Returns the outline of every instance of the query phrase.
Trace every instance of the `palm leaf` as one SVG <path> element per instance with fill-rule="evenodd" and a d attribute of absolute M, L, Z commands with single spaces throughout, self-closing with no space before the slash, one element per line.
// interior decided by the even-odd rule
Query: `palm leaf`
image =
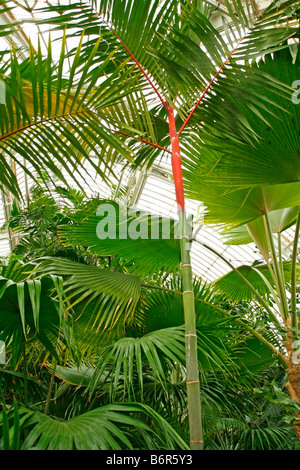
<path fill-rule="evenodd" d="M 76 316 L 76 306 L 83 302 L 83 311 L 79 310 L 78 316 L 88 315 L 88 319 L 86 328 L 94 328 L 97 332 L 101 329 L 112 329 L 118 324 L 129 322 L 134 313 L 136 305 L 139 299 L 141 287 L 139 278 L 133 275 L 101 269 L 97 267 L 57 258 L 44 258 L 36 266 L 36 271 L 40 273 L 61 276 L 64 278 L 64 299 L 68 308 L 75 309 L 75 318 Z"/>
<path fill-rule="evenodd" d="M 23 450 L 34 448 L 38 450 L 109 450 L 134 449 L 134 438 L 136 433 L 140 433 L 141 444 L 146 448 L 149 444 L 152 448 L 187 449 L 187 445 L 163 418 L 145 405 L 127 403 L 129 404 L 118 404 L 104 406 L 93 410 L 65 421 L 57 420 L 43 414 L 36 412 L 32 417 L 33 426 L 22 447 Z M 134 416 L 139 414 L 153 421 L 153 431 L 145 422 Z"/>
<path fill-rule="evenodd" d="M 62 38 L 61 54 L 58 63 L 54 64 L 52 58 L 51 37 L 49 41 L 47 56 L 43 57 L 40 47 L 37 53 L 30 48 L 30 57 L 22 62 L 18 60 L 16 51 L 12 50 L 10 57 L 2 66 L 3 80 L 6 87 L 6 104 L 1 106 L 0 113 L 1 145 L 3 154 L 14 160 L 28 173 L 27 168 L 21 163 L 20 156 L 43 178 L 42 169 L 45 169 L 67 184 L 65 175 L 75 179 L 74 168 L 80 168 L 83 179 L 89 174 L 84 162 L 88 161 L 91 168 L 104 178 L 114 162 L 122 156 L 131 161 L 132 157 L 131 150 L 114 135 L 109 128 L 109 115 L 105 112 L 108 107 L 123 99 L 129 93 L 123 88 L 131 83 L 134 89 L 139 86 L 136 77 L 126 66 L 127 59 L 111 71 L 111 54 L 95 67 L 95 58 L 101 41 L 100 37 L 84 61 L 79 59 L 82 47 L 82 36 L 74 53 L 74 59 L 68 79 L 63 73 L 68 61 L 65 44 L 66 36 Z M 3 184 L 17 196 L 17 184 L 3 155 L 1 159 Z M 100 161 L 97 165 L 89 155 L 92 151 Z M 110 74 L 106 72 L 110 67 Z M 101 83 L 96 83 L 102 78 Z M 76 183 L 80 185 L 78 178 Z"/>
<path fill-rule="evenodd" d="M 51 17 L 40 22 L 54 24 L 56 29 L 77 28 L 78 45 L 71 53 L 66 53 L 67 32 L 62 33 L 60 57 L 57 63 L 53 63 L 51 39 L 49 39 L 47 53 L 43 58 L 40 45 L 36 54 L 30 47 L 30 57 L 21 64 L 17 59 L 16 51 L 12 51 L 11 57 L 2 67 L 7 90 L 7 100 L 0 123 L 3 149 L 8 158 L 15 159 L 17 155 L 30 164 L 42 177 L 41 167 L 65 181 L 66 174 L 74 178 L 74 167 L 80 168 L 82 178 L 86 175 L 85 160 L 103 178 L 120 156 L 131 161 L 136 145 L 136 139 L 147 136 L 150 143 L 159 144 L 159 135 L 148 108 L 153 106 L 153 94 L 148 94 L 151 88 L 164 104 L 166 99 L 170 101 L 178 97 L 179 114 L 186 117 L 195 102 L 216 72 L 222 67 L 229 84 L 243 69 L 235 63 L 234 54 L 239 51 L 238 59 L 244 54 L 243 49 L 230 49 L 221 35 L 207 18 L 208 11 L 191 2 L 182 2 L 180 11 L 177 2 L 127 2 L 125 10 L 122 0 L 113 3 L 104 1 L 47 7 Z M 240 46 L 259 54 L 284 46 L 283 41 L 295 34 L 294 24 L 287 28 L 271 28 L 274 24 L 285 25 L 288 10 L 275 7 L 261 16 L 251 2 L 246 2 L 244 7 L 238 1 L 232 4 L 226 3 L 227 16 L 233 23 Z M 265 121 L 261 111 L 265 93 L 254 89 L 256 83 L 261 84 L 265 76 L 262 69 L 251 67 L 252 78 L 247 74 L 247 80 L 251 86 L 253 97 L 250 108 Z M 0 183 L 12 192 L 17 194 L 17 184 L 9 166 L 3 157 Z M 264 34 L 264 41 L 259 40 L 255 42 L 251 35 L 246 47 L 241 40 L 251 27 L 253 35 Z M 238 97 L 244 105 L 250 91 L 239 86 Z M 68 59 L 73 59 L 68 78 L 62 74 Z M 282 87 L 275 80 L 269 81 L 269 89 L 282 91 Z M 248 131 L 253 129 L 240 113 L 240 121 Z M 89 35 L 98 31 L 99 40 L 91 41 Z M 90 156 L 91 151 L 95 152 L 100 164 L 96 164 Z M 230 24 L 226 22 L 226 28 L 232 30 Z M 203 46 L 205 53 L 199 47 L 200 42 Z"/>
<path fill-rule="evenodd" d="M 256 299 L 254 294 L 241 278 L 236 271 L 230 271 L 230 272 L 216 280 L 213 284 L 215 289 L 220 293 L 233 301 L 238 302 L 243 300 L 247 301 L 251 301 Z M 274 288 L 274 283 L 269 267 L 265 264 L 257 264 L 252 266 L 241 266 L 236 269 L 251 283 L 251 285 L 261 294 L 266 295 L 271 295 L 270 290 L 264 279 L 265 278 Z M 286 283 L 290 282 L 291 274 L 291 262 L 286 260 L 283 264 L 283 270 Z M 299 265 L 297 268 L 297 276 L 299 279 Z M 263 276 L 263 277 L 259 275 L 260 272 Z"/>
<path fill-rule="evenodd" d="M 100 201 L 95 215 L 90 215 L 83 220 L 75 219 L 76 224 L 60 227 L 59 232 L 62 243 L 68 246 L 88 246 L 90 251 L 103 257 L 111 256 L 125 264 L 129 271 L 142 277 L 147 277 L 156 272 L 164 272 L 168 273 L 178 268 L 180 263 L 179 244 L 175 220 L 140 211 L 136 208 L 123 208 L 118 204 L 112 201 Z"/>
<path fill-rule="evenodd" d="M 124 388 L 124 393 L 128 393 L 129 397 L 134 393 L 134 378 L 137 373 L 141 395 L 143 395 L 144 372 L 143 371 L 144 365 L 148 365 L 153 374 L 159 382 L 163 385 L 166 379 L 166 361 L 175 362 L 181 364 L 185 364 L 185 347 L 183 326 L 154 331 L 140 337 L 124 337 L 102 351 L 99 356 L 93 379 L 90 386 L 92 392 L 99 382 L 99 380 L 108 366 L 112 375 L 111 384 L 111 391 L 114 396 L 121 381 Z"/>
<path fill-rule="evenodd" d="M 267 112 L 261 109 L 261 115 L 266 119 L 265 124 L 259 120 L 255 112 L 245 108 L 242 114 L 248 121 L 248 130 L 243 123 L 243 135 L 240 131 L 241 127 L 236 122 L 229 104 L 231 99 L 227 92 L 228 106 L 221 91 L 219 95 L 216 88 L 216 95 L 210 98 L 209 106 L 199 109 L 199 118 L 206 123 L 201 139 L 196 139 L 201 157 L 195 160 L 187 147 L 186 189 L 189 196 L 206 202 L 209 212 L 209 220 L 223 222 L 226 218 L 228 222 L 238 224 L 247 222 L 262 214 L 262 204 L 259 200 L 259 187 L 264 187 L 268 198 L 267 209 L 270 211 L 299 204 L 298 192 L 299 188 L 299 161 L 297 152 L 299 136 L 297 122 L 299 121 L 298 108 L 293 102 L 291 89 L 288 99 L 265 89 L 265 96 L 281 107 L 276 107 L 270 101 Z M 289 50 L 274 53 L 274 59 L 268 57 L 258 67 L 290 87 L 297 78 L 298 61 L 292 66 Z M 279 202 L 280 197 L 286 197 L 285 205 Z M 222 206 L 222 210 L 218 210 L 217 197 Z M 257 210 L 254 209 L 254 198 L 257 202 Z M 222 109 L 223 116 L 218 111 Z M 217 122 L 212 125 L 212 119 Z M 254 131 L 256 138 L 252 137 Z"/>
<path fill-rule="evenodd" d="M 276 359 L 275 358 L 271 351 L 267 348 L 255 338 L 250 338 L 243 344 L 242 343 L 240 351 L 236 351 L 236 355 L 235 360 L 236 364 L 239 369 L 239 373 L 243 376 L 243 375 L 248 373 L 257 374 L 269 367 L 273 365 Z"/>
<path fill-rule="evenodd" d="M 262 227 L 263 222 L 262 218 L 258 218 L 249 224 L 240 226 L 228 231 L 223 231 L 224 239 L 224 243 L 230 245 L 235 245 L 248 244 L 254 241 L 258 242 L 257 241 L 257 237 L 254 236 L 254 230 L 257 235 L 257 229 Z M 292 226 L 296 221 L 298 210 L 297 206 L 294 207 L 281 209 L 273 211 L 269 213 L 270 224 L 272 232 L 275 233 L 280 234 Z M 261 252 L 264 251 L 260 249 Z"/>
<path fill-rule="evenodd" d="M 45 348 L 57 357 L 56 346 L 62 320 L 60 309 L 60 302 L 52 297 L 51 294 L 55 287 L 55 280 L 50 277 L 44 277 L 38 281 L 27 280 L 20 282 L 16 282 L 2 277 L 0 280 L 0 293 L 1 299 L 0 318 L 1 338 L 7 345 L 11 344 L 13 361 L 16 365 L 21 354 L 23 341 L 32 334 L 43 344 Z"/>
<path fill-rule="evenodd" d="M 24 408 L 23 407 L 19 408 L 15 399 L 12 407 L 7 407 L 3 406 L 2 413 L 0 413 L 0 427 L 2 435 L 0 441 L 0 446 L 1 450 L 20 450 L 21 446 L 21 432 L 33 415 L 32 411 Z"/>
<path fill-rule="evenodd" d="M 55 24 L 56 28 L 75 27 L 87 28 L 88 32 L 104 31 L 108 42 L 108 50 L 111 41 L 121 44 L 121 48 L 142 73 L 163 105 L 165 101 L 174 102 L 175 97 L 180 102 L 179 113 L 186 116 L 218 69 L 225 65 L 227 75 L 236 74 L 238 60 L 246 60 L 287 46 L 283 43 L 297 33 L 297 25 L 288 21 L 288 8 L 271 7 L 263 13 L 250 0 L 243 3 L 239 1 L 226 2 L 226 15 L 222 17 L 224 26 L 217 29 L 209 18 L 211 11 L 199 3 L 181 2 L 179 9 L 177 1 L 149 2 L 128 1 L 125 8 L 122 0 L 118 0 L 113 3 L 103 0 L 92 2 L 84 2 L 67 6 L 53 6 L 42 10 L 51 12 L 51 18 L 42 21 Z M 234 63 L 235 71 L 227 63 L 229 58 Z M 53 19 L 54 10 L 60 14 Z M 221 33 L 229 33 L 225 39 Z M 257 70 L 256 76 L 261 75 Z"/>
<path fill-rule="evenodd" d="M 94 371 L 94 367 L 90 366 L 85 366 L 81 363 L 79 368 L 74 365 L 65 367 L 56 365 L 55 370 L 55 376 L 57 377 L 65 383 L 73 386 L 80 387 L 86 387 L 90 384 Z"/>
<path fill-rule="evenodd" d="M 261 216 L 267 211 L 270 212 L 291 207 L 299 206 L 300 200 L 300 183 L 274 184 L 262 187 L 249 187 L 242 189 L 233 187 L 229 188 L 204 183 L 200 185 L 197 183 L 191 193 L 195 199 L 202 200 L 207 208 L 204 217 L 206 223 L 223 225 L 224 229 L 229 230 L 251 222 Z M 191 187 L 189 182 L 186 187 Z"/>

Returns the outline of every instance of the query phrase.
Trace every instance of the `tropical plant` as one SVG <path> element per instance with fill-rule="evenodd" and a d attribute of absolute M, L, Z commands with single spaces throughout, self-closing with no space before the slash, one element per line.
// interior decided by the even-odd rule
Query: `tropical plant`
<path fill-rule="evenodd" d="M 28 266 L 15 261 L 2 269 L 4 285 L 22 291 L 16 284 L 38 283 L 57 279 L 56 290 L 51 289 L 48 301 L 45 292 L 43 305 L 54 303 L 53 322 L 48 314 L 43 322 L 46 311 L 41 305 L 34 324 L 32 320 L 31 300 L 25 296 L 25 308 L 21 311 L 16 304 L 13 324 L 7 321 L 6 301 L 3 305 L 3 318 L 1 323 L 10 358 L 5 368 L 1 370 L 5 408 L 3 412 L 3 444 L 5 448 L 16 448 L 15 439 L 21 449 L 84 448 L 144 448 L 146 442 L 138 437 L 144 428 L 147 445 L 163 448 L 161 431 L 164 426 L 168 431 L 167 446 L 185 447 L 176 434 L 188 441 L 185 357 L 181 277 L 159 280 L 159 257 L 151 277 L 149 269 L 143 269 L 137 250 L 144 251 L 143 245 L 131 245 L 131 252 L 137 256 L 127 260 L 130 245 L 125 243 L 123 254 L 119 245 L 117 260 L 113 256 L 110 266 L 104 266 L 101 257 L 101 249 L 107 254 L 108 247 L 99 240 L 97 248 L 91 236 L 95 231 L 86 231 L 87 226 L 92 224 L 94 216 L 86 217 L 79 225 L 79 215 L 74 215 L 75 225 L 62 225 L 60 241 L 65 244 L 69 237 L 78 248 L 80 239 L 93 246 L 93 258 L 99 262 L 91 265 L 57 257 L 34 260 Z M 258 419 L 261 412 L 251 398 L 253 386 L 258 390 L 267 385 L 257 374 L 274 363 L 274 357 L 261 341 L 262 326 L 255 325 L 259 317 L 245 304 L 240 315 L 237 307 L 226 304 L 203 283 L 195 281 L 193 288 L 195 293 L 198 345 L 198 358 L 202 381 L 203 424 L 208 448 L 221 447 L 225 435 L 231 436 L 231 447 L 242 436 L 240 448 L 280 448 L 279 438 L 292 445 L 292 432 L 289 423 L 284 423 L 280 414 L 271 421 Z M 129 421 L 125 413 L 119 416 L 111 415 L 112 423 L 105 421 L 106 414 L 124 410 L 140 415 L 140 406 L 146 405 L 145 424 L 132 420 L 134 428 L 128 429 Z M 81 436 L 81 417 L 97 430 L 104 426 L 108 433 L 87 442 L 88 428 Z M 24 342 L 19 356 L 10 348 L 17 347 L 17 331 L 22 328 L 23 321 L 29 336 Z M 258 435 L 249 443 L 247 431 L 250 427 L 248 416 L 252 407 L 251 426 Z M 12 407 L 11 393 L 21 404 L 26 396 L 27 409 Z M 153 428 L 156 415 L 165 420 Z M 10 369 L 18 358 L 18 370 Z M 235 423 L 237 427 L 234 433 L 227 431 Z M 119 429 L 118 440 L 114 425 L 117 421 Z M 9 291 L 2 289 L 4 302 Z M 177 266 L 179 263 L 179 248 L 177 244 Z M 52 438 L 58 433 L 60 438 L 57 442 Z M 9 324 L 12 338 L 7 337 Z M 48 370 L 41 369 L 41 360 Z M 52 337 L 51 343 L 42 339 Z M 152 438 L 151 432 L 159 434 Z M 112 242 L 109 249 L 115 250 Z M 281 432 L 277 426 L 285 427 Z M 32 230 L 34 244 L 36 239 Z"/>
<path fill-rule="evenodd" d="M 285 199 L 283 207 L 299 205 L 298 194 L 298 160 L 294 151 L 292 172 L 284 159 L 266 178 L 262 169 L 258 179 L 253 171 L 253 149 L 262 136 L 257 127 L 269 123 L 280 128 L 277 112 L 284 108 L 292 86 L 275 73 L 279 63 L 275 51 L 289 47 L 288 40 L 298 36 L 297 2 L 272 3 L 264 12 L 253 1 L 226 1 L 222 7 L 211 2 L 170 1 L 152 2 L 132 0 L 127 2 L 97 0 L 78 4 L 50 6 L 42 11 L 50 16 L 39 22 L 55 25 L 55 30 L 63 30 L 59 62 L 53 65 L 51 38 L 44 58 L 39 42 L 38 52 L 29 47 L 29 58 L 20 62 L 14 49 L 8 59 L 3 53 L 2 75 L 7 87 L 7 104 L 1 116 L 2 148 L 11 159 L 20 154 L 42 176 L 40 166 L 63 178 L 63 172 L 57 165 L 72 176 L 75 164 L 84 172 L 83 158 L 104 178 L 103 166 L 109 170 L 121 155 L 131 162 L 150 165 L 163 154 L 171 154 L 179 218 L 182 285 L 182 295 L 185 317 L 187 383 L 191 449 L 201 449 L 203 445 L 199 377 L 198 371 L 195 303 L 189 247 L 190 231 L 186 216 L 180 152 L 183 156 L 188 194 L 205 202 L 209 209 L 217 206 L 213 197 L 235 203 L 239 194 L 245 197 L 233 214 L 241 215 L 252 204 L 244 204 L 247 194 L 255 194 L 260 185 L 265 185 L 263 213 L 274 195 L 267 185 L 276 183 Z M 2 158 L 2 184 L 17 196 L 16 180 L 6 161 Z M 70 29 L 76 29 L 78 47 L 66 54 L 66 43 Z M 68 79 L 63 76 L 65 60 L 73 57 Z M 221 25 L 214 25 L 212 13 L 216 10 L 220 13 Z M 95 165 L 90 157 L 90 150 L 95 151 L 101 165 Z M 274 166 L 268 151 L 264 168 Z M 274 268 L 279 279 L 280 271 L 273 256 Z M 2 29 L 2 35 L 11 34 L 11 27 Z M 242 160 L 241 171 L 236 173 L 237 163 Z M 78 283 L 76 295 L 84 295 Z M 123 304 L 120 314 L 129 314 Z M 242 156 L 240 160 L 229 159 L 237 154 Z M 236 172 L 233 189 L 232 168 Z M 112 292 L 106 292 L 109 303 Z M 263 56 L 264 60 L 257 64 L 256 60 Z M 247 222 L 254 218 L 247 214 Z M 267 139 L 264 135 L 262 149 Z M 96 34 L 95 40 L 89 37 Z"/>
<path fill-rule="evenodd" d="M 2 267 L 1 288 L 1 312 L 0 316 L 1 340 L 5 343 L 7 351 L 7 361 L 5 367 L 0 369 L 2 413 L 0 417 L 0 447 L 7 450 L 30 449 L 110 449 L 157 448 L 187 448 L 186 444 L 164 418 L 160 416 L 146 404 L 123 402 L 119 404 L 92 402 L 87 400 L 83 410 L 68 418 L 63 413 L 64 425 L 59 418 L 60 402 L 57 408 L 52 405 L 52 399 L 56 368 L 59 376 L 58 363 L 64 363 L 67 353 L 78 365 L 78 356 L 72 334 L 73 330 L 66 314 L 66 310 L 62 304 L 63 296 L 60 279 L 52 275 L 43 276 L 39 279 L 32 279 L 32 265 L 26 265 L 14 260 L 11 264 Z M 43 365 L 49 364 L 50 372 L 44 373 L 42 369 Z M 92 426 L 95 431 L 94 439 L 89 435 Z M 86 422 L 86 431 L 82 430 Z M 59 436 L 57 441 L 52 439 Z"/>
<path fill-rule="evenodd" d="M 120 404 L 118 405 L 108 405 L 97 408 L 64 421 L 52 418 L 40 412 L 14 406 L 12 409 L 4 410 L 0 418 L 0 428 L 2 428 L 2 437 L 0 444 L 3 450 L 107 450 L 111 449 L 118 450 L 134 450 L 138 442 L 139 448 L 155 449 L 159 448 L 176 449 L 187 449 L 186 445 L 165 420 L 147 406 L 134 404 Z M 143 415 L 152 420 L 152 429 L 142 419 Z"/>
<path fill-rule="evenodd" d="M 29 196 L 26 207 L 22 207 L 14 201 L 14 203 L 8 219 L 2 227 L 3 232 L 10 230 L 15 240 L 15 246 L 9 256 L 9 259 L 19 259 L 26 263 L 33 259 L 46 255 L 66 257 L 76 260 L 84 260 L 85 254 L 84 246 L 67 250 L 58 238 L 57 226 L 65 224 L 72 224 L 75 216 L 85 211 L 93 210 L 96 206 L 91 199 L 87 199 L 86 195 L 72 187 L 67 187 L 59 186 L 51 187 L 51 182 L 47 179 L 47 175 L 44 175 L 44 180 L 48 181 L 46 188 L 41 181 L 30 189 Z M 92 263 L 91 257 L 88 262 Z"/>
<path fill-rule="evenodd" d="M 299 235 L 299 224 L 298 207 L 295 211 L 291 208 L 270 212 L 266 211 L 264 215 L 248 224 L 234 229 L 225 233 L 227 243 L 242 244 L 250 241 L 256 243 L 259 248 L 264 260 L 250 265 L 235 267 L 223 256 L 210 247 L 205 245 L 208 250 L 212 250 L 231 267 L 231 271 L 215 281 L 214 285 L 217 291 L 234 302 L 246 301 L 258 305 L 264 312 L 264 319 L 268 324 L 268 330 L 263 333 L 265 345 L 274 351 L 279 361 L 286 369 L 287 379 L 286 386 L 294 403 L 295 417 L 295 429 L 299 438 L 299 390 L 298 386 L 299 378 L 299 361 L 298 357 L 299 333 L 299 308 L 297 304 L 297 283 L 299 279 L 299 262 L 297 262 L 297 250 Z M 293 220 L 296 225 L 295 230 L 291 260 L 286 260 L 282 252 L 281 243 L 282 234 L 286 228 L 284 223 L 280 228 L 276 222 L 284 217 L 286 213 L 293 214 Z M 275 235 L 277 240 L 277 246 L 275 249 Z M 291 218 L 287 223 L 291 226 Z M 273 349 L 276 344 L 276 351 Z M 239 318 L 244 318 L 242 314 Z"/>

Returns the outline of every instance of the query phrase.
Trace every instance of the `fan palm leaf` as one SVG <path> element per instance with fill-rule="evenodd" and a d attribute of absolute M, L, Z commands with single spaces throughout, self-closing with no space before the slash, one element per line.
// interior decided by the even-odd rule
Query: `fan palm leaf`
<path fill-rule="evenodd" d="M 286 100 L 281 96 L 272 94 L 273 99 L 280 107 L 276 108 L 269 103 L 269 112 L 261 111 L 267 122 L 263 123 L 257 119 L 257 115 L 249 109 L 243 113 L 249 125 L 257 137 L 249 142 L 239 133 L 239 127 L 235 125 L 235 117 L 228 116 L 230 98 L 227 94 L 228 100 L 221 103 L 222 91 L 219 96 L 216 89 L 216 95 L 211 97 L 211 101 L 218 101 L 224 112 L 222 117 L 214 115 L 215 106 L 198 108 L 199 118 L 205 122 L 201 138 L 195 137 L 199 145 L 196 160 L 187 146 L 186 192 L 192 197 L 204 201 L 208 208 L 207 220 L 235 226 L 248 222 L 262 215 L 266 209 L 271 211 L 299 205 L 299 183 L 297 150 L 299 137 L 297 127 L 299 109 L 293 101 L 293 90 L 290 91 L 290 99 Z M 297 78 L 298 59 L 293 66 L 289 50 L 275 52 L 274 59 L 268 58 L 257 66 L 267 72 L 290 87 Z M 207 114 L 211 112 L 211 116 L 216 122 L 213 126 L 209 124 L 210 119 Z M 222 140 L 218 134 L 218 127 L 222 134 Z M 271 96 L 266 88 L 266 96 Z M 210 128 L 205 129 L 206 123 Z"/>
<path fill-rule="evenodd" d="M 266 234 L 263 219 L 260 217 L 248 224 L 239 226 L 231 230 L 223 232 L 224 240 L 224 244 L 235 245 L 239 245 L 252 243 L 254 241 L 259 247 L 262 254 L 269 251 L 266 248 Z M 295 207 L 280 209 L 270 212 L 269 215 L 272 233 L 280 234 L 296 223 L 298 208 L 296 205 Z"/>
<path fill-rule="evenodd" d="M 18 413 L 19 420 L 15 420 L 13 427 L 12 425 L 14 443 L 12 443 L 16 448 L 17 425 L 27 429 L 27 437 L 21 446 L 21 450 L 35 449 L 40 450 L 126 450 L 133 450 L 137 432 L 140 436 L 139 443 L 145 448 L 187 449 L 187 445 L 168 423 L 153 410 L 145 405 L 140 404 L 128 403 L 129 404 L 109 405 L 98 408 L 64 421 L 58 420 L 41 413 L 21 408 Z M 9 417 L 5 422 L 5 415 L 0 415 L 0 424 L 5 426 L 7 437 L 9 432 Z M 145 423 L 143 419 L 152 420 L 152 427 Z"/>
<path fill-rule="evenodd" d="M 78 218 L 74 218 L 75 224 L 59 227 L 59 235 L 63 244 L 67 246 L 88 246 L 90 251 L 103 257 L 111 256 L 116 260 L 121 260 L 127 267 L 128 271 L 145 277 L 157 272 L 170 272 L 178 268 L 180 263 L 180 250 L 176 222 L 172 219 L 140 211 L 136 208 L 124 207 L 112 201 L 100 201 L 95 214 L 88 215 L 83 221 L 80 213 Z"/>
<path fill-rule="evenodd" d="M 237 61 L 248 60 L 286 46 L 285 41 L 297 34 L 297 21 L 288 21 L 293 2 L 287 2 L 279 8 L 274 4 L 264 12 L 259 11 L 253 2 L 226 2 L 226 14 L 222 15 L 223 25 L 215 27 L 210 17 L 211 11 L 198 2 L 192 4 L 188 1 L 138 2 L 134 0 L 123 2 L 119 0 L 113 3 L 105 1 L 86 1 L 79 4 L 51 6 L 41 10 L 50 13 L 49 18 L 41 22 L 57 25 L 55 29 L 72 28 L 77 32 L 86 28 L 86 34 L 103 32 L 107 45 L 107 53 L 111 52 L 110 43 L 119 44 L 122 51 L 118 50 L 116 57 L 127 56 L 140 74 L 145 91 L 151 89 L 153 93 L 149 97 L 149 102 L 153 108 L 155 98 L 160 100 L 160 107 L 173 103 L 181 117 L 187 117 L 205 88 L 214 84 L 221 70 L 225 74 L 234 88 L 240 72 L 240 80 L 247 79 L 248 89 L 239 88 L 239 94 L 243 102 L 248 97 L 249 86 L 256 97 L 249 106 L 253 109 L 259 109 L 265 101 L 264 92 L 255 89 L 255 85 L 265 80 L 266 86 L 266 75 L 254 67 L 246 76 Z M 139 129 L 139 122 L 146 110 L 137 99 L 136 105 L 140 108 L 140 117 L 134 112 L 133 128 Z M 269 86 L 273 91 L 277 89 L 282 92 L 283 88 L 268 75 Z M 124 114 L 119 122 L 118 130 L 124 132 Z M 146 139 L 153 143 L 153 133 L 148 127 L 149 134 Z M 53 17 L 54 12 L 59 14 Z"/>
<path fill-rule="evenodd" d="M 111 271 L 63 259 L 55 258 L 44 258 L 36 266 L 36 270 L 44 275 L 56 273 L 64 278 L 64 296 L 68 299 L 67 304 L 68 308 L 73 308 L 81 302 L 85 301 L 85 307 L 92 303 L 92 310 L 94 314 L 90 319 L 90 327 L 103 330 L 113 328 L 117 323 L 121 324 L 128 322 L 133 314 L 140 295 L 141 288 L 140 279 L 134 275 Z M 92 313 L 88 310 L 88 314 Z"/>
<path fill-rule="evenodd" d="M 139 391 L 143 398 L 144 379 L 144 366 L 146 365 L 157 380 L 163 385 L 166 380 L 166 361 L 173 363 L 185 364 L 185 354 L 184 335 L 182 327 L 178 327 L 159 330 L 149 333 L 138 338 L 128 337 L 124 337 L 102 351 L 98 359 L 94 375 L 89 388 L 93 392 L 104 372 L 108 368 L 112 374 L 111 385 L 111 392 L 113 397 L 121 383 L 122 385 L 124 394 L 130 396 L 134 395 L 134 376 L 137 374 L 139 385 Z"/>
<path fill-rule="evenodd" d="M 243 300 L 248 301 L 256 300 L 256 297 L 236 271 L 231 271 L 218 279 L 213 283 L 216 290 L 232 300 L 238 302 Z M 255 264 L 252 266 L 239 266 L 237 269 L 251 284 L 257 291 L 264 295 L 273 296 L 273 292 L 269 290 L 269 285 L 272 285 L 275 290 L 275 288 L 273 279 L 268 265 L 264 264 Z M 286 283 L 290 282 L 291 276 L 291 262 L 286 260 L 283 265 L 285 280 Z M 300 267 L 298 263 L 297 270 L 297 278 L 299 279 L 300 272 L 299 269 Z"/>

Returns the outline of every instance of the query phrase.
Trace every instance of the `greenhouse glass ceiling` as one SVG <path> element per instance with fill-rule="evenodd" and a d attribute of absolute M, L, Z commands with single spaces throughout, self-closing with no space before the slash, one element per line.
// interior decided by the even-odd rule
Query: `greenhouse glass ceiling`
<path fill-rule="evenodd" d="M 126 189 L 129 202 L 139 208 L 148 212 L 176 218 L 177 216 L 174 187 L 169 156 L 165 156 L 148 170 L 144 169 L 133 171 L 119 163 L 114 168 L 115 178 L 110 185 L 105 185 L 101 179 L 95 173 L 92 167 L 86 171 L 90 176 L 78 174 L 77 178 L 82 184 L 89 196 L 97 196 L 101 198 L 114 197 L 111 188 L 121 186 Z M 230 271 L 230 267 L 218 257 L 201 246 L 202 241 L 211 246 L 229 261 L 233 266 L 250 265 L 256 261 L 261 261 L 261 256 L 254 244 L 250 244 L 238 246 L 228 246 L 216 227 L 207 226 L 203 223 L 201 215 L 203 210 L 201 202 L 188 199 L 187 204 L 187 214 L 193 216 L 194 224 L 194 236 L 199 243 L 194 243 L 192 249 L 192 263 L 194 274 L 210 282 Z M 37 51 L 39 39 L 42 51 L 46 54 L 49 34 L 49 26 L 32 22 L 32 18 L 43 19 L 43 14 L 39 9 L 45 6 L 58 5 L 68 5 L 73 2 L 66 0 L 56 1 L 52 0 L 48 1 L 26 0 L 28 1 L 12 1 L 6 2 L 7 7 L 15 7 L 0 15 L 0 24 L 5 25 L 20 22 L 9 36 L 0 37 L 1 50 L 9 49 L 12 41 L 19 50 L 19 59 L 27 57 L 29 42 Z M 4 258 L 8 255 L 15 242 L 13 235 L 6 230 L 0 234 L 0 256 Z M 33 182 L 22 170 L 22 165 L 14 164 L 14 170 L 23 195 L 25 195 Z M 0 210 L 0 223 L 2 226 L 9 216 L 12 205 L 12 197 L 2 194 Z M 286 260 L 290 259 L 292 247 L 293 228 L 283 232 L 283 250 Z M 59 40 L 61 34 L 52 30 L 51 35 L 54 53 L 53 58 L 59 60 L 60 49 Z M 216 3 L 212 0 L 211 5 L 216 7 L 215 14 L 215 25 L 219 22 L 218 8 L 222 9 L 222 3 Z M 68 37 L 67 49 L 72 50 L 72 38 Z M 65 175 L 71 186 L 76 185 L 69 176 Z M 263 8 L 269 2 L 259 2 Z"/>

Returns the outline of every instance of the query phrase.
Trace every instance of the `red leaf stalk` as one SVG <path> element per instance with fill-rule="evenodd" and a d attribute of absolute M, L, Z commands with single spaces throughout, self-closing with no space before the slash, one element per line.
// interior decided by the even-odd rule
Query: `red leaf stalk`
<path fill-rule="evenodd" d="M 175 189 L 176 199 L 177 203 L 178 211 L 184 211 L 185 202 L 184 201 L 184 194 L 182 173 L 182 169 L 180 153 L 180 148 L 178 136 L 176 130 L 175 120 L 174 115 L 174 111 L 173 107 L 168 107 L 169 126 L 169 130 L 172 149 L 172 160 L 171 158 Z"/>

